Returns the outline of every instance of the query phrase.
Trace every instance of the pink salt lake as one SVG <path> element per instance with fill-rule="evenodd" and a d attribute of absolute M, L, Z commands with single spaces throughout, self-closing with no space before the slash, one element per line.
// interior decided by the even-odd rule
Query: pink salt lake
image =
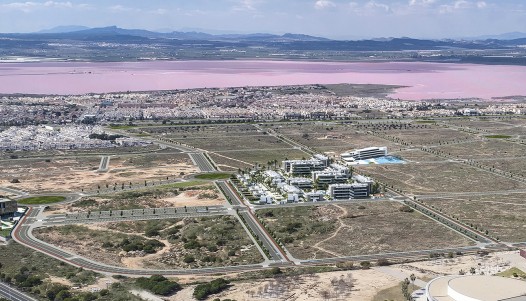
<path fill-rule="evenodd" d="M 67 62 L 17 63 L 0 63 L 0 93 L 8 94 L 17 93 L 40 94 L 77 94 L 111 92 L 223 87 L 353 83 L 358 84 L 382 84 L 406 86 L 393 93 L 390 97 L 408 100 L 474 98 L 488 99 L 509 96 L 526 95 L 526 66 L 510 66 L 411 62 L 407 63 L 368 63 L 308 62 L 284 61 L 153 61 L 149 62 L 103 63 Z"/>

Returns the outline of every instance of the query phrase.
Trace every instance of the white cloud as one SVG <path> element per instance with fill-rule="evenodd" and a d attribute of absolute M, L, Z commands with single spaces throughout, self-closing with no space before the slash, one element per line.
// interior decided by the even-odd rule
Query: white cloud
<path fill-rule="evenodd" d="M 260 0 L 235 0 L 236 4 L 234 5 L 233 10 L 238 11 L 254 11 L 256 10 L 256 6 L 262 1 Z"/>
<path fill-rule="evenodd" d="M 445 4 L 440 6 L 439 8 L 439 12 L 442 13 L 452 13 L 459 10 L 470 9 L 482 9 L 486 7 L 487 3 L 484 1 L 478 1 L 478 2 L 463 0 L 458 0 L 449 4 Z"/>
<path fill-rule="evenodd" d="M 365 4 L 365 8 L 371 10 L 378 10 L 388 12 L 392 11 L 389 5 L 383 3 L 379 3 L 374 1 L 370 1 Z"/>
<path fill-rule="evenodd" d="M 486 8 L 487 7 L 487 3 L 483 1 L 479 1 L 478 3 L 477 1 L 477 7 L 480 9 Z"/>
<path fill-rule="evenodd" d="M 68 1 L 63 2 L 59 1 L 51 1 L 39 2 L 27 1 L 25 2 L 13 2 L 4 4 L 0 4 L 0 9 L 9 10 L 17 10 L 25 12 L 29 12 L 37 9 L 44 8 L 52 8 L 71 9 L 73 8 L 82 9 L 91 7 L 87 4 L 73 4 L 72 2 Z"/>
<path fill-rule="evenodd" d="M 428 6 L 435 3 L 437 1 L 435 0 L 410 0 L 409 3 L 410 6 Z"/>
<path fill-rule="evenodd" d="M 136 8 L 124 6 L 122 5 L 114 5 L 109 7 L 109 10 L 116 12 L 139 12 L 140 10 Z"/>
<path fill-rule="evenodd" d="M 317 0 L 314 5 L 315 8 L 321 10 L 323 9 L 335 7 L 336 5 L 335 3 L 329 0 Z"/>

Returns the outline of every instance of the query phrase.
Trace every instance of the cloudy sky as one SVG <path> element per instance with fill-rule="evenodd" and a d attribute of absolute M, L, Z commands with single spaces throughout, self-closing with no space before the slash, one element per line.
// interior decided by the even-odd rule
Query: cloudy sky
<path fill-rule="evenodd" d="M 454 38 L 518 31 L 526 32 L 526 0 L 520 0 L 126 0 L 94 0 L 46 1 L 34 0 L 30 1 L 0 0 L 0 32 L 31 32 L 62 25 L 82 25 L 92 27 L 101 27 L 115 25 L 125 28 L 140 28 L 154 30 L 204 29 L 237 32 L 301 33 L 343 39 L 379 37 Z"/>

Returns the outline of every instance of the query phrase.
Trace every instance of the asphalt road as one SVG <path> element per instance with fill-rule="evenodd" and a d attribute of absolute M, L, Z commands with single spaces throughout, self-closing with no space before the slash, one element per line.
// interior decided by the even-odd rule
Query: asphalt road
<path fill-rule="evenodd" d="M 260 226 L 253 218 L 249 212 L 245 211 L 239 211 L 239 215 L 245 220 L 248 226 L 252 231 L 259 239 L 265 248 L 269 251 L 270 255 L 270 259 L 276 261 L 281 261 L 286 260 L 277 247 L 265 232 Z"/>
<path fill-rule="evenodd" d="M 229 198 L 234 206 L 241 206 L 242 204 L 238 197 L 230 188 L 226 181 L 216 181 L 217 184 L 221 189 L 227 198 Z"/>
<path fill-rule="evenodd" d="M 224 267 L 194 269 L 176 270 L 152 270 L 132 269 L 107 265 L 91 261 L 65 251 L 59 248 L 41 241 L 31 235 L 32 225 L 36 220 L 39 209 L 31 208 L 24 218 L 20 222 L 13 232 L 13 239 L 19 243 L 70 264 L 87 269 L 103 273 L 129 275 L 133 276 L 150 275 L 191 275 L 210 274 L 227 273 L 248 271 L 259 270 L 267 268 L 261 264 L 244 265 Z"/>
<path fill-rule="evenodd" d="M 109 163 L 110 157 L 108 156 L 103 156 L 101 159 L 101 160 L 98 171 L 101 172 L 107 172 L 109 167 Z"/>
<path fill-rule="evenodd" d="M 205 156 L 203 153 L 189 153 L 189 155 L 194 163 L 195 163 L 202 172 L 213 172 L 217 171 L 216 169 L 211 163 Z"/>
<path fill-rule="evenodd" d="M 2 282 L 0 282 L 0 296 L 1 296 L 9 300 L 16 301 L 36 301 L 36 299 L 32 298 L 21 292 L 13 288 Z"/>

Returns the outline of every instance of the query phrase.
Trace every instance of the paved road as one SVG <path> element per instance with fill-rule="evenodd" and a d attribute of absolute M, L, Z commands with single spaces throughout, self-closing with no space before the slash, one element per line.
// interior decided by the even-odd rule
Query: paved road
<path fill-rule="evenodd" d="M 288 259 L 274 240 L 267 232 L 250 210 L 252 208 L 247 207 L 239 198 L 236 193 L 232 190 L 233 188 L 225 181 L 217 181 L 216 183 L 221 189 L 224 193 L 232 202 L 236 209 L 238 214 L 246 223 L 246 224 L 250 229 L 257 237 L 264 247 L 264 248 L 268 250 L 270 255 L 270 259 L 276 261 L 288 261 Z"/>
<path fill-rule="evenodd" d="M 405 259 L 428 258 L 430 254 L 455 253 L 459 251 L 464 254 L 471 253 L 476 253 L 483 250 L 492 251 L 503 251 L 508 250 L 508 246 L 504 245 L 489 245 L 485 247 L 472 246 L 468 247 L 424 250 L 401 252 L 396 252 L 379 254 L 350 256 L 334 258 L 315 259 L 307 260 L 300 260 L 300 265 L 321 264 L 332 264 L 340 262 L 345 262 L 352 261 L 356 262 L 363 261 L 368 261 L 372 262 L 381 259 Z"/>
<path fill-rule="evenodd" d="M 191 158 L 195 165 L 197 165 L 201 172 L 213 172 L 217 171 L 217 170 L 206 157 L 203 153 L 189 153 L 190 158 Z"/>
<path fill-rule="evenodd" d="M 227 199 L 231 199 L 230 200 L 234 206 L 241 206 L 242 204 L 235 192 L 233 192 L 226 181 L 216 181 L 216 183 L 220 188 Z"/>
<path fill-rule="evenodd" d="M 37 300 L 31 297 L 30 297 L 24 293 L 2 282 L 0 282 L 0 296 L 1 296 L 9 300 L 16 301 L 35 301 Z"/>
<path fill-rule="evenodd" d="M 149 270 L 125 268 L 107 265 L 89 260 L 67 252 L 59 248 L 36 239 L 31 233 L 33 228 L 35 227 L 34 223 L 39 215 L 40 208 L 30 208 L 26 215 L 20 222 L 13 232 L 13 239 L 19 243 L 65 262 L 73 265 L 98 272 L 110 274 L 118 274 L 138 276 L 143 275 L 194 275 L 209 274 L 228 273 L 259 270 L 269 268 L 261 264 L 243 265 L 235 266 L 211 268 L 176 270 Z M 285 265 L 286 264 L 274 263 L 273 266 Z"/>
<path fill-rule="evenodd" d="M 255 235 L 256 235 L 263 245 L 269 252 L 271 258 L 269 259 L 276 261 L 282 261 L 286 260 L 285 256 L 281 252 L 280 250 L 262 227 L 253 217 L 250 212 L 246 211 L 239 211 L 239 215 L 245 220 L 248 226 Z"/>
<path fill-rule="evenodd" d="M 107 172 L 109 168 L 109 164 L 110 158 L 109 156 L 102 156 L 98 171 L 99 172 Z"/>
<path fill-rule="evenodd" d="M 0 187 L 0 191 L 3 191 L 14 195 L 21 196 L 27 195 L 27 192 L 22 191 L 5 187 Z"/>

